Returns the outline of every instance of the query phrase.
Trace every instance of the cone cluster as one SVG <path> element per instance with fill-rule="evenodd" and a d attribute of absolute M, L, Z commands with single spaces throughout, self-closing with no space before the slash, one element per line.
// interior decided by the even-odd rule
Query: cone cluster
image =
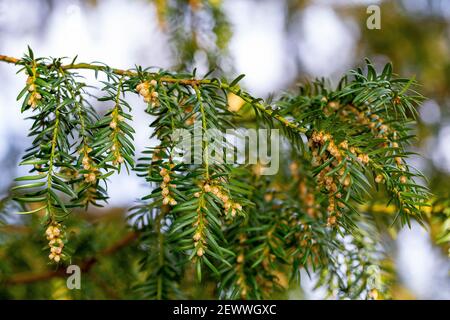
<path fill-rule="evenodd" d="M 157 81 L 153 79 L 149 81 L 142 82 L 136 86 L 136 90 L 143 98 L 145 102 L 150 104 L 152 108 L 153 107 L 156 107 L 160 105 L 158 97 L 159 95 L 157 91 L 155 90 L 157 86 Z"/>
<path fill-rule="evenodd" d="M 341 191 L 347 189 L 351 183 L 350 175 L 346 172 L 347 164 L 341 164 L 347 152 L 354 154 L 362 165 L 366 165 L 370 160 L 369 156 L 361 152 L 354 147 L 349 147 L 348 141 L 344 140 L 337 145 L 331 135 L 327 133 L 314 131 L 308 141 L 308 145 L 312 151 L 313 158 L 312 161 L 313 166 L 317 167 L 328 161 L 332 157 L 333 161 L 319 172 L 317 180 L 320 187 L 324 187 L 328 193 L 328 205 L 327 210 L 328 214 L 327 225 L 332 226 L 336 225 L 337 219 L 341 214 L 339 208 L 344 208 L 345 204 L 341 201 L 342 195 Z M 321 154 L 319 154 L 322 149 L 326 144 L 326 151 Z M 327 174 L 337 168 L 339 169 L 332 174 Z"/>
<path fill-rule="evenodd" d="M 196 249 L 196 253 L 198 257 L 202 257 L 204 255 L 206 247 L 206 238 L 204 232 L 204 227 L 207 222 L 203 214 L 199 208 L 197 211 L 198 218 L 194 225 L 195 227 L 196 225 L 196 230 L 193 236 L 194 244 L 194 248 Z"/>
<path fill-rule="evenodd" d="M 54 261 L 58 263 L 61 260 L 63 247 L 64 247 L 64 243 L 62 239 L 63 237 L 61 224 L 57 223 L 52 223 L 46 230 L 45 235 L 46 233 L 47 240 L 49 240 L 49 244 L 50 250 L 49 259 Z"/>
<path fill-rule="evenodd" d="M 374 134 L 376 138 L 383 139 L 386 141 L 382 143 L 382 147 L 388 147 L 389 145 L 394 148 L 398 148 L 399 144 L 396 142 L 389 142 L 393 139 L 395 140 L 398 134 L 396 130 L 387 124 L 386 124 L 384 119 L 377 114 L 373 113 L 368 110 L 364 112 L 351 105 L 347 105 L 341 109 L 341 116 L 346 117 L 352 116 L 356 121 L 362 125 L 369 127 Z M 394 159 L 396 166 L 404 172 L 405 168 L 401 157 L 395 157 Z M 382 174 L 378 174 L 375 178 L 375 183 L 384 183 L 385 179 Z M 363 163 L 367 163 L 368 159 L 367 155 L 358 155 L 358 159 Z M 408 180 L 406 176 L 403 175 L 399 177 L 400 183 L 405 184 Z M 395 103 L 400 103 L 398 96 L 394 102 Z M 330 102 L 328 107 L 332 107 L 331 102 Z M 339 108 L 331 108 L 336 110 Z M 336 102 L 335 105 L 339 105 Z"/>
<path fill-rule="evenodd" d="M 34 77 L 30 76 L 29 75 L 26 82 L 28 86 L 28 91 L 31 93 L 27 102 L 27 104 L 33 108 L 34 109 L 36 108 L 39 102 L 42 98 L 41 94 L 36 90 L 36 87 L 34 83 Z"/>
<path fill-rule="evenodd" d="M 204 183 L 203 185 L 201 184 L 198 186 L 206 193 L 212 193 L 221 200 L 224 211 L 226 215 L 229 214 L 234 218 L 238 212 L 242 211 L 242 205 L 238 202 L 233 201 L 230 197 L 228 193 L 223 187 L 218 184 L 214 184 Z M 201 193 L 197 192 L 193 195 L 196 197 L 200 197 Z"/>
<path fill-rule="evenodd" d="M 299 167 L 297 162 L 292 162 L 289 167 L 292 177 L 297 181 L 299 181 L 298 185 L 299 197 L 303 206 L 303 208 L 307 214 L 311 217 L 317 217 L 320 213 L 320 204 L 316 203 L 315 194 L 307 184 L 304 178 L 300 177 L 299 172 Z"/>
<path fill-rule="evenodd" d="M 232 201 L 227 191 L 220 185 L 216 183 L 212 184 L 204 181 L 198 184 L 201 191 L 194 193 L 194 197 L 199 198 L 202 194 L 207 193 L 211 193 L 221 200 L 224 209 L 226 214 L 230 214 L 233 218 L 238 212 L 242 210 L 242 206 L 240 203 Z M 200 257 L 205 254 L 206 244 L 206 238 L 204 232 L 204 228 L 207 223 L 206 218 L 202 212 L 200 207 L 197 211 L 198 218 L 194 225 L 196 226 L 196 230 L 193 236 L 194 244 L 196 251 L 197 256 Z"/>
<path fill-rule="evenodd" d="M 124 158 L 122 156 L 120 152 L 120 143 L 116 136 L 120 132 L 119 123 L 125 120 L 123 116 L 119 114 L 119 111 L 117 107 L 115 107 L 111 114 L 112 118 L 111 123 L 110 121 L 109 126 L 113 132 L 113 144 L 110 149 L 114 157 L 113 164 L 113 165 L 117 165 L 122 163 L 124 162 Z"/>
<path fill-rule="evenodd" d="M 185 125 L 188 126 L 190 126 L 194 124 L 195 120 L 195 114 L 190 115 L 185 121 Z M 192 106 L 188 106 L 184 109 L 184 113 L 187 114 L 191 114 L 192 110 L 193 112 L 193 108 Z"/>
<path fill-rule="evenodd" d="M 163 180 L 160 186 L 162 191 L 163 203 L 164 205 L 168 205 L 173 206 L 177 205 L 177 201 L 172 197 L 170 193 L 169 186 L 172 187 L 176 187 L 174 186 L 176 185 L 170 184 L 171 180 L 170 171 L 165 168 L 161 168 L 160 174 L 163 179 Z"/>
<path fill-rule="evenodd" d="M 236 282 L 238 286 L 239 284 L 240 290 L 240 295 L 243 300 L 247 297 L 247 284 L 244 266 L 244 255 L 241 253 L 237 258 L 236 271 L 237 276 L 238 274 L 238 278 Z"/>
<path fill-rule="evenodd" d="M 339 110 L 339 114 L 344 120 L 351 117 L 352 121 L 356 120 L 356 122 L 362 125 L 370 128 L 377 138 L 388 140 L 388 136 L 396 132 L 388 125 L 384 123 L 384 119 L 377 114 L 373 113 L 369 110 L 361 111 L 353 105 L 346 105 L 339 109 L 339 106 L 338 102 L 330 102 L 328 106 L 335 110 Z M 338 107 L 332 108 L 331 104 L 338 106 Z"/>
<path fill-rule="evenodd" d="M 92 184 L 96 182 L 97 178 L 97 174 L 98 170 L 95 165 L 94 161 L 92 159 L 89 155 L 89 152 L 93 151 L 92 150 L 92 149 L 88 147 L 84 147 L 82 151 L 83 152 L 82 165 L 84 170 L 89 171 L 85 173 L 84 172 L 83 176 L 86 183 L 88 183 Z"/>

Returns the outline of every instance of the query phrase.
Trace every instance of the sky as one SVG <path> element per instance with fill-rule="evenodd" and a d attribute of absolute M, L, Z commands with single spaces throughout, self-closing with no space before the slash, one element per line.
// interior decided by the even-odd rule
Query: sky
<path fill-rule="evenodd" d="M 132 68 L 133 64 L 152 65 L 170 69 L 174 62 L 170 52 L 169 37 L 158 28 L 155 9 L 143 0 L 126 1 L 114 0 L 98 1 L 98 6 L 87 9 L 76 0 L 54 1 L 53 14 L 45 16 L 44 24 L 41 18 L 48 10 L 40 1 L 24 0 L 0 0 L 0 54 L 21 57 L 29 44 L 37 56 L 78 56 L 78 61 L 101 61 L 117 68 Z M 283 89 L 294 80 L 298 73 L 295 56 L 299 57 L 303 70 L 310 76 L 323 76 L 335 79 L 353 65 L 356 42 L 360 36 L 359 26 L 350 18 L 340 17 L 328 4 L 375 3 L 380 1 L 333 1 L 319 0 L 306 7 L 295 19 L 296 32 L 288 38 L 285 34 L 284 16 L 286 8 L 283 1 L 226 0 L 225 8 L 235 32 L 230 45 L 230 53 L 235 62 L 236 74 L 246 73 L 243 84 L 254 96 L 266 97 L 272 93 Z M 448 280 L 448 262 L 431 244 L 429 237 L 421 227 L 414 225 L 411 230 L 407 229 L 400 232 L 396 257 L 401 279 L 419 298 L 450 298 L 450 284 Z M 25 83 L 25 77 L 16 75 L 14 66 L 0 63 L 0 162 L 18 162 L 18 158 L 10 157 L 25 148 L 28 142 L 26 135 L 30 123 L 21 115 L 15 98 Z M 136 177 L 122 174 L 112 178 L 110 185 L 111 206 L 127 206 L 140 196 L 148 192 Z M 436 149 L 433 159 L 450 172 L 450 123 L 431 143 Z M 149 144 L 150 131 L 142 108 L 134 108 L 134 115 L 137 134 L 137 153 Z M 428 107 L 419 113 L 425 122 L 439 121 L 439 109 L 434 101 L 427 101 Z M 12 178 L 22 173 L 19 168 L 17 172 L 3 172 L 0 176 L 0 192 L 11 182 Z M 413 10 L 420 10 L 420 0 L 410 5 Z M 95 81 L 91 72 L 83 73 L 88 81 Z M 130 97 L 131 104 L 141 104 L 137 97 Z M 321 292 L 310 293 L 310 298 L 318 298 Z"/>

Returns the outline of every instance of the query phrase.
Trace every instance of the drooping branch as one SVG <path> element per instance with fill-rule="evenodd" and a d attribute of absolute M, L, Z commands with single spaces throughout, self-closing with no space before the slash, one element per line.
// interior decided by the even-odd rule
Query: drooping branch
<path fill-rule="evenodd" d="M 54 197 L 57 209 L 80 207 L 81 199 L 94 199 L 91 195 L 100 189 L 97 182 L 120 170 L 120 165 L 124 160 L 154 187 L 131 211 L 130 217 L 137 229 L 142 231 L 142 248 L 151 248 L 141 270 L 148 276 L 140 287 L 147 297 L 165 298 L 179 296 L 180 280 L 188 269 L 188 262 L 192 260 L 199 281 L 205 269 L 221 279 L 220 296 L 255 298 L 269 297 L 289 273 L 296 277 L 300 268 L 311 268 L 323 272 L 322 282 L 330 286 L 330 293 L 348 296 L 352 293 L 379 289 L 366 282 L 372 278 L 368 268 L 380 263 L 372 242 L 366 241 L 364 233 L 371 223 L 360 217 L 358 204 L 365 203 L 378 190 L 393 199 L 403 224 L 424 205 L 428 194 L 413 181 L 417 175 L 404 160 L 409 154 L 405 147 L 410 139 L 409 126 L 414 109 L 419 99 L 409 88 L 413 81 L 405 79 L 391 79 L 391 68 L 389 63 L 380 75 L 368 61 L 367 74 L 360 69 L 345 77 L 336 89 L 327 88 L 323 83 L 301 86 L 299 93 L 282 95 L 275 103 L 266 103 L 242 90 L 238 84 L 241 76 L 230 82 L 214 78 L 197 79 L 195 74 L 143 70 L 140 66 L 130 70 L 114 69 L 100 63 L 80 63 L 62 64 L 61 59 L 35 59 L 31 49 L 22 60 L 0 55 L 0 60 L 20 67 L 29 77 L 17 100 L 24 97 L 21 111 L 36 110 L 32 135 L 36 135 L 32 152 L 25 156 L 20 165 L 35 165 L 29 172 L 41 174 L 19 177 L 16 181 L 29 181 L 14 187 L 22 197 L 16 199 L 22 204 L 42 201 L 42 189 L 33 194 L 34 188 L 45 186 L 45 172 L 60 173 L 64 180 L 55 175 L 52 187 L 72 198 Z M 240 117 L 230 109 L 230 98 L 240 97 L 245 105 L 253 108 L 256 126 L 282 128 L 292 146 L 282 159 L 296 161 L 289 166 L 290 174 L 284 170 L 274 177 L 262 177 L 259 169 L 222 165 L 208 152 L 216 141 L 199 139 L 202 159 L 201 165 L 173 161 L 175 142 L 171 135 L 176 128 L 187 128 L 191 134 L 201 122 L 202 133 L 210 130 L 226 132 L 232 119 Z M 147 104 L 146 112 L 155 118 L 150 125 L 160 144 L 143 152 L 144 156 L 134 166 L 135 145 L 132 141 L 135 134 L 132 124 L 131 107 L 124 98 L 126 92 L 139 94 Z M 99 100 L 113 105 L 105 115 L 99 116 L 82 96 L 90 94 L 82 89 L 88 86 L 76 79 L 80 76 L 74 69 L 92 70 L 107 77 Z M 3 280 L 11 284 L 30 283 L 64 275 L 63 270 L 36 274 L 19 274 Z M 84 272 L 89 271 L 102 255 L 108 255 L 122 247 L 119 243 L 78 264 Z M 59 221 L 48 236 L 51 254 L 62 250 Z M 348 251 L 338 235 L 354 239 L 355 247 L 369 249 L 362 255 Z M 72 132 L 87 139 L 74 150 L 66 137 Z M 360 264 L 356 281 L 340 272 L 341 268 L 352 268 Z M 352 254 L 344 263 L 337 261 L 338 254 Z M 83 188 L 88 188 L 89 197 L 81 198 Z M 107 199 L 106 191 L 96 198 Z M 224 140 L 217 143 L 223 150 Z M 63 121 L 60 132 L 56 130 Z"/>

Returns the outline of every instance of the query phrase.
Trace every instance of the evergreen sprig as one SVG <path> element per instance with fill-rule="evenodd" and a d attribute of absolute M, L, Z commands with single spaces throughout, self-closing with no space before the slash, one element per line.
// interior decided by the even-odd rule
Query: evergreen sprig
<path fill-rule="evenodd" d="M 102 64 L 76 63 L 75 59 L 66 65 L 63 59 L 35 58 L 31 49 L 23 59 L 3 58 L 7 62 L 15 62 L 28 77 L 26 85 L 17 98 L 23 100 L 21 111 L 31 115 L 31 145 L 20 164 L 30 166 L 30 174 L 16 179 L 18 185 L 13 187 L 14 199 L 24 210 L 22 214 L 42 214 L 50 249 L 50 259 L 57 262 L 70 256 L 63 248 L 68 240 L 64 234 L 66 220 L 74 208 L 101 204 L 108 199 L 107 178 L 125 168 L 141 177 L 150 190 L 130 211 L 129 221 L 139 233 L 140 269 L 144 278 L 135 288 L 147 298 L 164 299 L 185 297 L 182 287 L 183 276 L 195 272 L 199 281 L 213 281 L 217 297 L 251 299 L 270 298 L 283 293 L 294 282 L 301 278 L 300 270 L 319 275 L 318 286 L 327 285 L 330 294 L 340 297 L 365 297 L 388 296 L 382 263 L 384 258 L 371 213 L 360 209 L 374 193 L 381 194 L 386 204 L 395 205 L 396 216 L 385 221 L 393 226 L 398 219 L 404 226 L 413 218 L 422 223 L 426 222 L 422 212 L 428 204 L 429 192 L 422 182 L 423 176 L 408 164 L 416 104 L 423 98 L 414 90 L 415 81 L 393 77 L 390 63 L 379 74 L 368 60 L 365 71 L 358 69 L 344 76 L 336 88 L 331 88 L 322 80 L 301 86 L 297 93 L 287 93 L 270 103 L 254 97 L 240 88 L 241 75 L 231 82 L 216 78 L 198 78 L 196 73 L 178 73 L 139 67 L 122 71 Z M 241 109 L 254 115 L 256 126 L 264 128 L 281 128 L 284 134 L 281 155 L 284 164 L 277 175 L 261 176 L 261 165 L 230 164 L 223 161 L 228 154 L 211 151 L 226 150 L 230 143 L 224 139 L 213 139 L 209 134 L 239 127 L 240 113 L 229 110 L 229 96 L 238 96 L 247 107 Z M 140 107 L 145 109 L 155 145 L 150 145 L 136 161 L 131 109 Z M 94 70 L 102 85 L 99 92 L 84 83 L 77 69 Z M 187 156 L 180 156 L 178 128 L 191 139 Z M 131 106 L 126 98 L 130 94 L 139 94 L 146 105 Z M 106 114 L 100 114 L 89 102 L 107 106 Z"/>

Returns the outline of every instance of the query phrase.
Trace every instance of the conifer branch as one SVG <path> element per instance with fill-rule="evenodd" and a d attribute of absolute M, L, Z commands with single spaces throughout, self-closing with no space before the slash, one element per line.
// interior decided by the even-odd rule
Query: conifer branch
<path fill-rule="evenodd" d="M 271 109 L 265 106 L 252 96 L 236 87 L 231 86 L 224 82 L 220 82 L 219 84 L 221 88 L 233 93 L 240 97 L 246 102 L 252 105 L 258 110 L 279 121 L 288 128 L 300 133 L 304 133 L 308 130 L 301 127 L 285 118 Z M 98 71 L 104 71 L 111 72 L 120 76 L 136 77 L 140 74 L 135 71 L 108 67 L 103 65 L 96 65 L 88 63 L 71 63 L 73 64 L 62 65 L 61 70 L 71 70 L 82 69 Z M 164 76 L 160 77 L 157 81 L 169 83 L 176 83 L 184 85 L 188 85 L 193 87 L 205 84 L 211 84 L 216 82 L 216 80 L 206 79 L 188 79 Z M 18 65 L 22 64 L 24 60 L 4 55 L 0 55 L 0 61 Z M 147 76 L 152 77 L 158 75 L 158 73 L 150 72 L 144 72 Z M 47 67 L 51 67 L 51 65 L 47 65 Z"/>
<path fill-rule="evenodd" d="M 143 236 L 136 251 L 143 255 L 139 266 L 144 276 L 135 288 L 146 298 L 161 299 L 182 298 L 181 278 L 193 268 L 199 280 L 216 278 L 219 297 L 250 299 L 269 298 L 288 287 L 289 281 L 299 280 L 301 269 L 319 271 L 319 284 L 326 284 L 331 295 L 341 297 L 359 297 L 379 294 L 388 295 L 385 285 L 370 281 L 382 274 L 380 257 L 375 246 L 377 235 L 371 231 L 374 223 L 364 206 L 377 192 L 385 203 L 394 205 L 396 214 L 385 218 L 388 228 L 398 220 L 400 226 L 409 224 L 411 217 L 424 224 L 423 208 L 428 205 L 429 191 L 415 180 L 423 176 L 408 165 L 406 158 L 411 154 L 406 148 L 413 137 L 410 133 L 416 106 L 422 99 L 412 88 L 413 80 L 393 78 L 390 63 L 379 74 L 368 60 L 367 71 L 357 69 L 344 76 L 337 88 L 330 88 L 322 81 L 301 86 L 299 92 L 283 94 L 275 103 L 266 103 L 242 90 L 238 84 L 243 75 L 230 82 L 215 78 L 197 79 L 195 73 L 174 73 L 164 70 L 154 72 L 139 66 L 129 71 L 98 64 L 76 63 L 64 64 L 62 59 L 35 58 L 31 48 L 22 60 L 0 55 L 0 61 L 18 65 L 29 77 L 17 100 L 22 100 L 21 112 L 30 112 L 33 123 L 29 134 L 35 138 L 20 164 L 30 166 L 30 174 L 16 179 L 20 184 L 13 187 L 13 198 L 25 214 L 46 213 L 46 233 L 50 249 L 49 258 L 57 263 L 68 258 L 63 230 L 71 209 L 97 205 L 108 198 L 106 179 L 124 167 L 143 178 L 151 189 L 130 211 L 129 222 Z M 229 143 L 208 135 L 212 132 L 227 133 L 241 114 L 229 110 L 230 97 L 240 97 L 254 119 L 254 126 L 270 129 L 281 128 L 287 139 L 279 155 L 289 168 L 271 176 L 262 176 L 261 164 L 226 163 L 224 151 Z M 132 122 L 131 107 L 125 98 L 128 93 L 139 94 L 146 104 L 145 112 L 153 118 L 150 127 L 157 144 L 145 150 L 135 164 L 135 130 Z M 76 70 L 92 70 L 105 76 L 98 101 L 108 104 L 108 111 L 103 115 L 92 108 L 84 97 L 90 94 Z M 190 138 L 190 158 L 178 155 L 177 128 Z M 348 269 L 357 265 L 357 279 L 348 275 Z M 82 267 L 88 271 L 97 258 L 91 258 Z M 57 272 L 37 276 L 38 280 L 58 276 Z M 357 250 L 347 248 L 344 239 L 350 239 Z M 338 258 L 341 254 L 349 256 L 343 261 Z"/>

